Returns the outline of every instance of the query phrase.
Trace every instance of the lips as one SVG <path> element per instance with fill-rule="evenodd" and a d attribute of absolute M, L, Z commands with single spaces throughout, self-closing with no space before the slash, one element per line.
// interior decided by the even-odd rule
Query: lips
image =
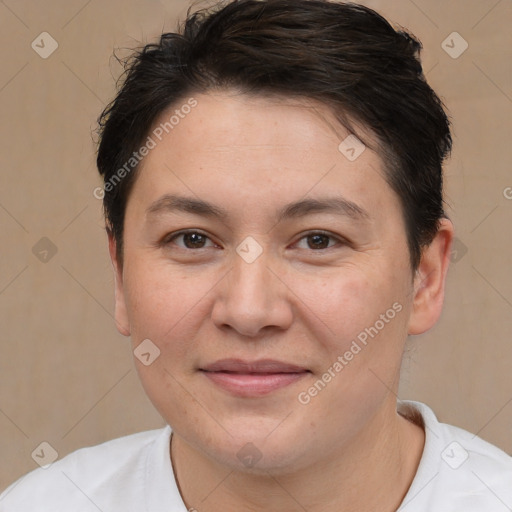
<path fill-rule="evenodd" d="M 310 373 L 306 368 L 292 364 L 268 359 L 249 362 L 237 359 L 222 359 L 199 369 L 208 379 L 219 387 L 233 395 L 243 397 L 255 397 L 262 396 L 295 383 Z"/>
<path fill-rule="evenodd" d="M 237 359 L 224 359 L 218 361 L 203 368 L 204 371 L 213 372 L 224 372 L 246 374 L 263 374 L 292 373 L 300 373 L 305 372 L 308 370 L 302 367 L 274 360 L 266 359 L 252 362 L 248 362 Z"/>

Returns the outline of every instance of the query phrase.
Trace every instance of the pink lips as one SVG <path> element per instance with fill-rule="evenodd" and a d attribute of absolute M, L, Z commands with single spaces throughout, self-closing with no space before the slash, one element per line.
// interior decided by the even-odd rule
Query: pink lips
<path fill-rule="evenodd" d="M 237 396 L 246 397 L 255 397 L 265 395 L 271 392 L 289 385 L 304 377 L 309 371 L 302 367 L 274 360 L 263 360 L 248 362 L 236 359 L 223 359 L 201 369 L 205 376 L 221 388 Z"/>

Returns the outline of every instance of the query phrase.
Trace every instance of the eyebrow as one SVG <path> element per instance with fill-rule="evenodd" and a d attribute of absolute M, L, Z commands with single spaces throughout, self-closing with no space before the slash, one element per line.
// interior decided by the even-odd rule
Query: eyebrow
<path fill-rule="evenodd" d="M 357 221 L 362 221 L 372 219 L 367 211 L 355 203 L 347 199 L 340 196 L 335 197 L 309 198 L 300 200 L 286 205 L 280 209 L 276 216 L 277 222 L 293 218 L 298 218 L 317 213 L 330 213 L 342 216 L 346 216 Z M 216 218 L 226 222 L 229 217 L 229 212 L 223 208 L 202 200 L 190 197 L 166 194 L 150 205 L 146 212 L 147 215 L 156 215 L 175 212 L 181 212 L 213 218 Z"/>

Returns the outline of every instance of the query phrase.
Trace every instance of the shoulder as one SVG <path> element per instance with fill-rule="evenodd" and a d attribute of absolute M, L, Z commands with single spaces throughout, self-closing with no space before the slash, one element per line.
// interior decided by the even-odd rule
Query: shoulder
<path fill-rule="evenodd" d="M 448 506 L 469 511 L 484 510 L 500 510 L 499 506 L 512 507 L 512 457 L 502 450 L 474 434 L 455 426 L 439 422 L 432 410 L 424 404 L 417 402 L 405 402 L 406 407 L 412 407 L 422 415 L 426 437 L 424 451 L 418 470 L 410 490 L 406 498 L 410 499 L 411 510 L 419 510 L 413 505 L 419 505 L 422 499 L 413 500 L 415 493 L 422 489 L 423 499 L 428 500 L 429 506 L 443 510 L 451 510 Z"/>
<path fill-rule="evenodd" d="M 27 474 L 15 482 L 0 495 L 0 512 L 29 512 L 41 512 L 72 509 L 76 512 L 95 510 L 109 510 L 106 502 L 109 496 L 117 495 L 119 500 L 130 502 L 129 510 L 134 504 L 131 495 L 136 495 L 136 488 L 143 485 L 146 460 L 152 447 L 157 441 L 170 436 L 170 426 L 165 428 L 137 433 L 119 438 L 94 446 L 79 449 L 45 468 L 39 468 Z M 131 491 L 117 494 L 115 489 L 126 489 Z"/>

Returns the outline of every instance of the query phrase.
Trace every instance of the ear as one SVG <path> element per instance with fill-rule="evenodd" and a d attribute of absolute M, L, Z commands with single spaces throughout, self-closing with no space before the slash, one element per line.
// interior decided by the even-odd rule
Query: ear
<path fill-rule="evenodd" d="M 453 224 L 449 219 L 443 218 L 440 222 L 440 227 L 432 243 L 423 250 L 420 264 L 414 279 L 414 297 L 411 315 L 409 320 L 408 333 L 413 335 L 422 334 L 434 326 L 440 316 L 444 300 L 445 282 L 450 260 L 451 249 L 454 233 Z"/>
<path fill-rule="evenodd" d="M 130 326 L 124 294 L 123 281 L 123 276 L 122 267 L 117 257 L 117 244 L 111 230 L 107 229 L 108 239 L 109 251 L 114 273 L 115 299 L 115 320 L 118 331 L 125 336 L 130 336 Z"/>

